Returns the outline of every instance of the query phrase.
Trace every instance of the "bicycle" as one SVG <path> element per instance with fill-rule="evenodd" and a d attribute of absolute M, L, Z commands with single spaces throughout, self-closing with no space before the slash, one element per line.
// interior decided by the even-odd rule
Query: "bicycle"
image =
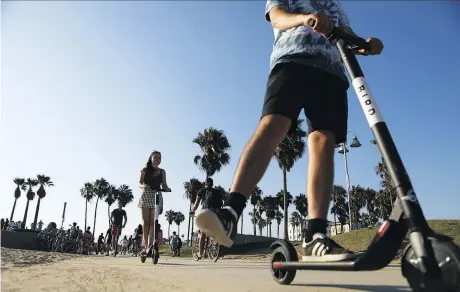
<path fill-rule="evenodd" d="M 204 246 L 203 253 L 202 257 L 206 257 L 211 261 L 215 262 L 218 260 L 220 251 L 220 246 L 218 243 L 208 236 Z M 197 262 L 201 259 L 198 255 L 199 251 L 199 244 L 202 233 L 199 229 L 192 237 L 192 256 Z M 190 213 L 193 219 L 195 217 L 193 212 Z"/>

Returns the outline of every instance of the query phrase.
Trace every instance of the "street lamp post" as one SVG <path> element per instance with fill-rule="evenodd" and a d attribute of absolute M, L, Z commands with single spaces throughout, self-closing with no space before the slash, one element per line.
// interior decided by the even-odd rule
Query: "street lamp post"
<path fill-rule="evenodd" d="M 350 152 L 349 151 L 346 146 L 347 146 L 347 139 L 341 146 L 339 145 L 340 148 L 338 152 L 339 153 L 344 155 L 345 172 L 346 176 L 346 187 L 348 199 L 349 219 L 349 225 L 350 231 L 353 230 L 352 223 L 351 201 L 350 190 L 350 181 L 348 169 L 347 152 Z M 354 135 L 353 139 L 350 145 L 350 147 L 357 148 L 361 146 L 361 144 L 358 139 L 356 133 L 353 131 L 349 130 L 347 133 L 347 136 L 351 131 Z"/>

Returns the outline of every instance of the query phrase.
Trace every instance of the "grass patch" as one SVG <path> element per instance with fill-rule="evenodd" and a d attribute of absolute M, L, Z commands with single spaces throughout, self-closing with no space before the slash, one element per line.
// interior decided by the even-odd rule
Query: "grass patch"
<path fill-rule="evenodd" d="M 188 246 L 183 246 L 181 249 L 181 257 L 191 257 L 192 255 L 192 247 Z M 163 245 L 160 249 L 160 255 L 168 256 L 172 256 L 172 253 L 170 245 Z"/>

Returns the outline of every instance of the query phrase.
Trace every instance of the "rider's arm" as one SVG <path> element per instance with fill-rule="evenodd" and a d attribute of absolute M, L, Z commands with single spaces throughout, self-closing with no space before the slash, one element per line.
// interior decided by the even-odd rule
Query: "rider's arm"
<path fill-rule="evenodd" d="M 123 215 L 124 217 L 124 221 L 123 228 L 126 226 L 127 222 L 127 215 L 126 210 Z"/>
<path fill-rule="evenodd" d="M 360 37 L 359 36 L 355 34 L 351 27 L 348 17 L 339 1 L 337 3 L 339 12 L 338 25 L 343 31 L 352 35 L 356 37 Z M 353 50 L 353 53 L 363 55 L 361 54 L 363 53 L 358 50 Z"/>
<path fill-rule="evenodd" d="M 277 29 L 283 30 L 287 30 L 293 28 L 307 25 L 307 21 L 308 19 L 306 14 L 293 13 L 289 12 L 288 5 L 288 0 L 268 0 L 266 4 L 265 13 L 267 21 L 271 22 L 272 26 Z"/>
<path fill-rule="evenodd" d="M 202 194 L 204 190 L 204 188 L 200 190 L 199 190 L 196 197 L 196 200 L 193 206 L 192 205 L 192 210 L 196 210 L 198 208 L 199 204 L 200 203 L 202 198 Z"/>
<path fill-rule="evenodd" d="M 141 170 L 138 186 L 141 188 L 145 188 L 146 186 L 145 181 L 144 183 L 145 175 L 146 171 L 142 170 Z"/>
<path fill-rule="evenodd" d="M 162 171 L 162 186 L 164 189 L 168 189 L 168 187 L 166 179 L 166 173 L 164 169 L 160 170 Z"/>

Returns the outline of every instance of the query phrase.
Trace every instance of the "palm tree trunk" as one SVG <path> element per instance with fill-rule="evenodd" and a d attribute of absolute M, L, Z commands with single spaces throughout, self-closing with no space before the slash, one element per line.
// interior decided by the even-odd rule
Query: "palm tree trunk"
<path fill-rule="evenodd" d="M 191 216 L 189 212 L 188 225 L 187 240 L 187 242 L 191 242 L 188 240 L 190 240 L 190 236 L 191 220 Z M 190 205 L 189 210 L 191 210 L 192 204 L 191 200 L 190 202 Z M 168 239 L 169 237 L 169 229 L 168 231 Z"/>
<path fill-rule="evenodd" d="M 20 226 L 24 229 L 25 229 L 27 217 L 29 205 L 30 200 L 27 199 L 26 207 L 22 223 L 22 226 Z"/>
<path fill-rule="evenodd" d="M 279 238 L 279 228 L 280 224 L 277 224 L 277 238 Z"/>
<path fill-rule="evenodd" d="M 170 225 L 168 221 L 168 241 L 170 245 L 170 227 L 171 223 Z"/>
<path fill-rule="evenodd" d="M 36 226 L 39 212 L 41 199 L 39 196 L 37 203 L 34 219 L 33 226 L 35 230 L 36 228 Z"/>
<path fill-rule="evenodd" d="M 180 226 L 181 225 L 177 224 L 178 228 L 178 233 L 177 231 L 179 237 L 180 235 Z"/>
<path fill-rule="evenodd" d="M 109 226 L 111 226 L 111 221 L 110 210 L 110 206 L 108 203 L 108 218 Z"/>
<path fill-rule="evenodd" d="M 15 210 L 17 199 L 18 198 L 15 198 L 12 211 L 11 214 L 9 222 L 10 220 L 10 222 L 13 221 L 13 217 Z"/>
<path fill-rule="evenodd" d="M 240 219 L 241 221 L 241 234 L 243 234 L 243 213 L 242 211 Z"/>
<path fill-rule="evenodd" d="M 85 225 L 84 230 L 86 230 L 87 224 L 87 207 L 88 201 L 85 197 L 85 218 L 84 223 L 85 221 L 84 225 L 84 227 Z"/>
<path fill-rule="evenodd" d="M 253 220 L 253 228 L 254 236 L 256 236 L 256 220 Z M 256 207 L 254 204 L 253 209 L 253 219 L 257 218 L 255 217 L 256 215 Z"/>
<path fill-rule="evenodd" d="M 192 216 L 191 223 L 191 234 L 190 243 L 190 247 L 192 244 L 193 239 L 194 225 L 194 220 Z"/>
<path fill-rule="evenodd" d="M 336 212 L 334 212 L 334 224 L 336 232 L 337 235 L 338 232 L 337 224 L 336 217 Z M 335 206 L 334 207 L 335 209 Z"/>
<path fill-rule="evenodd" d="M 282 171 L 283 173 L 283 182 L 284 202 L 284 240 L 288 241 L 289 240 L 288 233 L 288 206 L 287 187 L 287 172 L 285 167 L 284 166 Z"/>
<path fill-rule="evenodd" d="M 93 234 L 95 234 L 95 229 L 97 214 L 97 210 L 99 198 L 99 196 L 96 201 L 96 203 L 94 215 L 93 230 Z"/>

